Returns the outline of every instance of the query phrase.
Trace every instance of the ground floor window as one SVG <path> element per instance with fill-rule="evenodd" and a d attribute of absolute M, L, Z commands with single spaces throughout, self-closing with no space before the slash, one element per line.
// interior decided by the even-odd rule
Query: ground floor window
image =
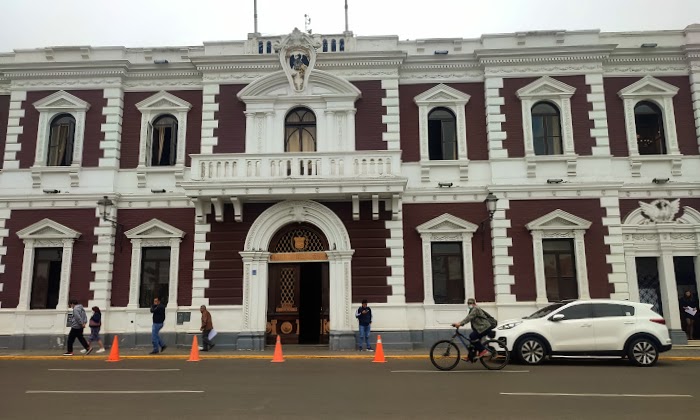
<path fill-rule="evenodd" d="M 431 245 L 431 252 L 433 287 L 433 295 L 435 304 L 463 304 L 465 300 L 465 290 L 462 249 L 462 244 L 459 242 L 433 242 Z"/>
<path fill-rule="evenodd" d="M 32 280 L 32 284 L 30 304 L 30 309 L 56 309 L 58 303 L 61 278 L 62 256 L 63 248 L 35 248 L 34 253 L 34 270 Z"/>
<path fill-rule="evenodd" d="M 547 298 L 550 302 L 578 298 L 578 288 L 576 274 L 574 251 L 574 239 L 542 239 L 545 273 Z"/>
<path fill-rule="evenodd" d="M 167 306 L 169 293 L 170 273 L 170 256 L 171 252 L 170 247 L 147 247 L 142 249 L 141 264 L 139 307 L 144 308 L 151 308 L 154 297 L 158 297 L 163 304 Z"/>

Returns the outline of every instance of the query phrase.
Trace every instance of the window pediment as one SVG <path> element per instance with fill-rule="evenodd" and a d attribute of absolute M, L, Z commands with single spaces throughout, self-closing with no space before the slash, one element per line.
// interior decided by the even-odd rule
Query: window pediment
<path fill-rule="evenodd" d="M 286 75 L 284 71 L 278 71 L 262 77 L 249 84 L 238 93 L 237 97 L 241 100 L 247 103 L 254 102 L 260 102 L 260 98 L 274 98 L 278 100 L 288 99 L 290 103 L 299 101 L 298 93 L 293 92 Z M 334 101 L 341 99 L 351 100 L 353 103 L 361 97 L 361 91 L 351 83 L 346 80 L 324 71 L 316 70 L 310 74 L 308 85 L 309 87 L 305 95 L 311 98 L 316 97 L 320 99 L 326 96 L 332 96 Z"/>
<path fill-rule="evenodd" d="M 136 104 L 137 109 L 142 112 L 147 111 L 174 111 L 185 112 L 189 111 L 192 107 L 190 103 L 176 96 L 164 91 L 161 91 Z"/>
<path fill-rule="evenodd" d="M 453 215 L 446 213 L 417 226 L 416 230 L 421 234 L 434 233 L 474 233 L 478 228 L 478 226 L 474 224 Z"/>
<path fill-rule="evenodd" d="M 60 239 L 76 239 L 80 237 L 81 233 L 50 219 L 46 218 L 27 227 L 17 232 L 18 237 L 23 240 Z"/>
<path fill-rule="evenodd" d="M 544 76 L 518 90 L 515 94 L 521 99 L 530 99 L 565 98 L 570 98 L 575 93 L 576 88 L 548 76 Z"/>
<path fill-rule="evenodd" d="M 89 103 L 65 91 L 59 91 L 33 103 L 33 105 L 39 112 L 54 111 L 87 111 L 90 107 Z"/>
<path fill-rule="evenodd" d="M 185 236 L 185 232 L 157 219 L 153 219 L 125 232 L 125 235 L 130 239 L 161 239 L 182 238 Z"/>
<path fill-rule="evenodd" d="M 585 230 L 589 228 L 592 223 L 584 219 L 559 209 L 558 209 L 532 221 L 525 226 L 529 231 L 544 230 Z"/>
<path fill-rule="evenodd" d="M 651 76 L 646 76 L 627 87 L 620 90 L 617 94 L 623 99 L 638 99 L 658 97 L 672 97 L 676 95 L 679 89 L 679 88 L 675 86 Z"/>
<path fill-rule="evenodd" d="M 414 102 L 418 105 L 431 105 L 435 106 L 447 104 L 460 105 L 464 105 L 470 100 L 470 95 L 467 94 L 444 84 L 440 84 L 418 95 L 414 98 Z"/>

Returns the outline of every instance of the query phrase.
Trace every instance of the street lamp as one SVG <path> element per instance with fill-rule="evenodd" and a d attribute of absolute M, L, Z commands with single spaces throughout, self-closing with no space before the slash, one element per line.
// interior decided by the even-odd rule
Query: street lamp
<path fill-rule="evenodd" d="M 497 204 L 498 198 L 491 192 L 489 192 L 486 197 L 484 201 L 486 205 L 488 213 L 488 218 L 483 220 L 479 225 L 479 227 L 482 231 L 482 240 L 481 247 L 483 252 L 484 246 L 485 231 L 483 231 L 484 225 L 489 221 L 493 220 L 493 217 L 497 208 Z"/>
<path fill-rule="evenodd" d="M 103 198 L 98 201 L 97 204 L 100 209 L 100 213 L 102 220 L 110 223 L 116 228 L 116 232 L 117 240 L 119 244 L 119 251 L 122 252 L 122 238 L 121 231 L 123 231 L 123 225 L 115 220 L 108 217 L 109 213 L 109 208 L 115 204 L 108 196 L 103 196 Z"/>

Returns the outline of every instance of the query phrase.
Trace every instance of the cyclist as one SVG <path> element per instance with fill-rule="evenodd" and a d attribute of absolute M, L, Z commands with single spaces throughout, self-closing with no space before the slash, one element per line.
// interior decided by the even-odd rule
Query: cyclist
<path fill-rule="evenodd" d="M 490 315 L 477 306 L 475 299 L 469 297 L 468 302 L 469 313 L 461 322 L 453 323 L 452 325 L 457 328 L 471 322 L 472 331 L 469 336 L 470 341 L 472 342 L 477 352 L 477 358 L 483 357 L 489 354 L 481 342 L 481 338 L 487 335 L 494 327 Z"/>

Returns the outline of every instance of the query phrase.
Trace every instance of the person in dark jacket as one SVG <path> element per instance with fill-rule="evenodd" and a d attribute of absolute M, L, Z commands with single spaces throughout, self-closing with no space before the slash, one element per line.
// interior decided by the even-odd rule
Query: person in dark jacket
<path fill-rule="evenodd" d="M 371 310 L 367 305 L 367 301 L 366 299 L 362 301 L 362 306 L 358 308 L 355 315 L 358 320 L 359 324 L 359 339 L 358 350 L 362 352 L 362 343 L 364 338 L 364 340 L 367 351 L 373 351 L 373 350 L 369 342 L 369 337 L 371 328 L 372 318 L 372 314 Z"/>
<path fill-rule="evenodd" d="M 684 319 L 685 324 L 684 327 L 689 340 L 694 340 L 694 327 L 695 319 L 699 318 L 698 309 L 699 304 L 697 298 L 694 297 L 691 290 L 686 290 L 683 297 L 679 301 L 681 309 L 681 314 Z"/>
<path fill-rule="evenodd" d="M 483 357 L 489 354 L 481 341 L 482 338 L 487 335 L 493 328 L 489 320 L 489 316 L 482 309 L 477 306 L 475 299 L 469 297 L 468 302 L 468 307 L 469 311 L 467 316 L 462 321 L 452 324 L 452 325 L 457 328 L 471 322 L 472 331 L 468 337 L 473 344 L 477 352 L 477 357 Z"/>
<path fill-rule="evenodd" d="M 87 316 L 82 305 L 78 303 L 78 299 L 70 299 L 69 306 L 72 310 L 72 315 L 71 328 L 67 342 L 67 351 L 63 356 L 73 356 L 73 345 L 76 337 L 85 349 L 85 354 L 88 355 L 92 352 L 92 348 L 84 338 L 83 331 L 87 323 Z"/>
<path fill-rule="evenodd" d="M 157 354 L 164 351 L 167 347 L 162 340 L 159 335 L 159 333 L 163 326 L 165 319 L 165 306 L 161 304 L 160 299 L 156 297 L 150 310 L 153 315 L 152 317 L 153 321 L 152 330 L 152 337 L 153 351 L 149 354 Z"/>
<path fill-rule="evenodd" d="M 210 342 L 209 337 L 210 334 L 213 329 L 213 323 L 211 315 L 209 311 L 207 310 L 205 305 L 201 305 L 200 309 L 201 315 L 202 313 L 201 320 L 202 341 L 203 345 L 201 349 L 203 351 L 208 351 L 212 349 L 215 345 Z"/>

